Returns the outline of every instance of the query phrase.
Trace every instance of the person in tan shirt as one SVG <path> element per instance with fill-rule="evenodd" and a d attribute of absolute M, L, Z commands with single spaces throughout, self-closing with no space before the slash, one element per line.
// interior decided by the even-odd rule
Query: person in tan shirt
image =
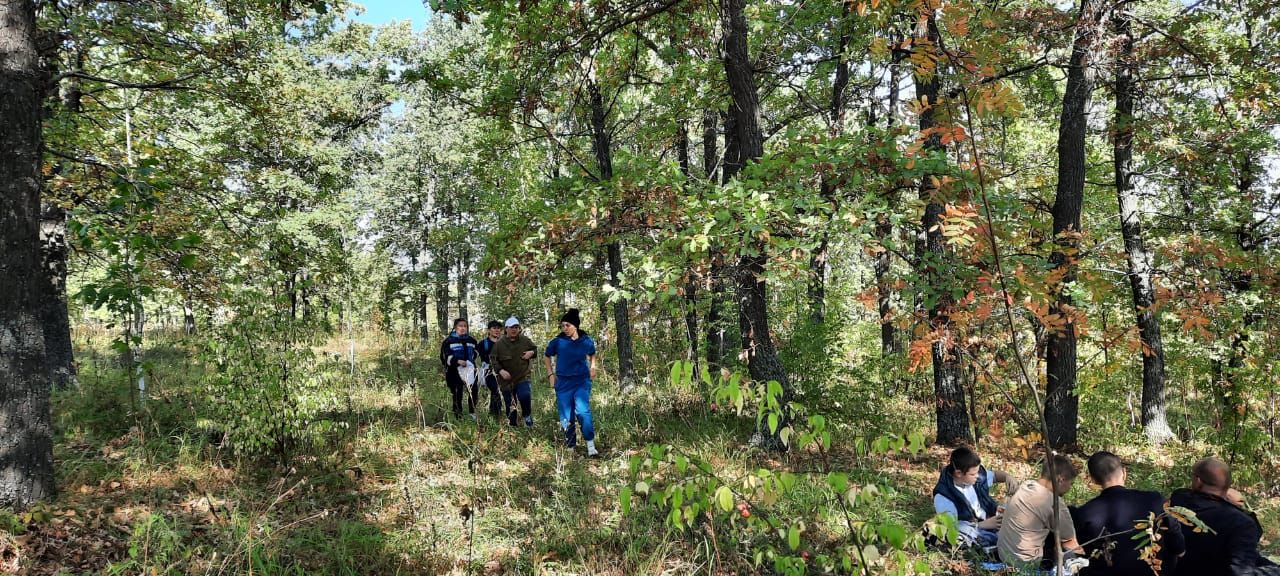
<path fill-rule="evenodd" d="M 1047 458 L 1040 479 L 1025 481 L 1009 499 L 998 534 L 997 549 L 1001 561 L 1019 570 L 1039 568 L 1046 557 L 1052 558 L 1052 549 L 1046 553 L 1045 547 L 1052 531 L 1056 530 L 1058 540 L 1066 551 L 1077 553 L 1081 552 L 1067 505 L 1060 498 L 1070 490 L 1078 471 L 1066 456 L 1054 454 Z M 1054 523 L 1053 505 L 1055 493 L 1059 499 L 1057 519 Z M 1051 461 L 1053 473 L 1049 472 Z"/>

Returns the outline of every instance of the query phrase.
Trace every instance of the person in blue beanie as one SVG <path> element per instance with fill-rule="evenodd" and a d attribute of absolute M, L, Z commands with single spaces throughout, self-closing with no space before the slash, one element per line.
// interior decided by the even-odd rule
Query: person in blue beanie
<path fill-rule="evenodd" d="M 445 379 L 452 396 L 452 410 L 455 417 L 462 417 L 462 398 L 464 391 L 468 393 L 468 405 L 471 418 L 475 420 L 475 403 L 478 390 L 477 382 L 478 372 L 475 361 L 478 357 L 476 340 L 468 334 L 468 321 L 459 317 L 453 321 L 453 332 L 442 342 L 440 350 L 440 360 L 445 369 Z"/>
<path fill-rule="evenodd" d="M 598 457 L 599 453 L 595 445 L 595 430 L 589 403 L 592 381 L 596 373 L 596 346 L 594 341 L 580 329 L 581 321 L 579 311 L 574 307 L 560 318 L 561 332 L 547 344 L 544 354 L 544 359 L 551 384 L 556 394 L 560 424 L 565 433 L 566 447 L 573 448 L 577 445 L 576 422 L 581 424 L 583 437 L 587 444 L 588 457 Z M 554 368 L 551 360 L 556 358 Z"/>
<path fill-rule="evenodd" d="M 487 337 L 479 342 L 476 349 L 481 361 L 481 369 L 480 373 L 489 392 L 489 402 L 488 409 L 491 416 L 495 418 L 500 417 L 502 400 L 499 390 L 497 372 L 491 357 L 493 350 L 503 334 L 503 324 L 497 320 L 490 320 L 487 326 Z"/>

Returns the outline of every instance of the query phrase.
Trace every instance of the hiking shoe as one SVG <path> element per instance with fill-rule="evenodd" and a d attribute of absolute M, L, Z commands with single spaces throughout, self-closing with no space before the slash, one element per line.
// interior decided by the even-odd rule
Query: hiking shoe
<path fill-rule="evenodd" d="M 524 419 L 524 423 L 526 427 L 533 427 L 534 425 L 534 421 L 532 416 L 526 416 Z"/>
<path fill-rule="evenodd" d="M 589 447 L 586 455 L 590 458 L 600 458 L 600 452 L 593 447 Z"/>

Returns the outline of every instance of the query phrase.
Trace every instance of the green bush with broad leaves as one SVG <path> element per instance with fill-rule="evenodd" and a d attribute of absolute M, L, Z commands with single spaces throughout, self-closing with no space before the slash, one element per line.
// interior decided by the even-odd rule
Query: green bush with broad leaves
<path fill-rule="evenodd" d="M 928 521 L 922 530 L 874 513 L 896 494 L 888 483 L 855 484 L 848 473 L 832 469 L 830 454 L 832 435 L 822 414 L 804 415 L 804 407 L 794 402 L 782 407 L 780 386 L 775 382 L 757 384 L 744 379 L 740 373 L 716 376 L 704 375 L 704 385 L 713 389 L 715 402 L 741 415 L 754 410 L 757 424 L 767 422 L 771 431 L 778 433 L 791 451 L 816 454 L 821 470 L 804 473 L 760 468 L 732 476 L 706 460 L 670 445 L 653 445 L 630 459 L 630 479 L 618 495 L 623 516 L 642 506 L 662 511 L 667 524 L 676 530 L 691 530 L 709 521 L 727 542 L 737 543 L 756 568 L 790 576 L 815 571 L 850 574 L 926 574 L 932 571 L 925 545 L 924 531 L 945 542 L 956 542 L 957 528 L 950 516 L 941 515 Z M 854 443 L 862 455 L 901 452 L 917 454 L 925 448 L 925 437 L 917 432 L 903 436 L 889 435 L 869 441 L 860 439 Z M 689 387 L 693 369 L 678 361 L 671 371 L 673 387 Z M 843 530 L 836 542 L 815 528 L 828 521 L 823 512 L 831 512 Z M 804 497 L 810 499 L 816 491 L 828 505 L 814 509 L 789 502 Z M 784 408 L 791 417 L 783 417 Z"/>
<path fill-rule="evenodd" d="M 202 359 L 208 365 L 203 382 L 205 417 L 199 420 L 199 427 L 222 437 L 222 442 L 237 454 L 274 457 L 281 465 L 287 465 L 298 449 L 314 444 L 341 424 L 324 417 L 341 405 L 342 374 L 324 370 L 312 349 L 324 334 L 314 322 L 292 316 L 288 310 L 269 306 L 269 298 L 249 296 L 238 305 L 232 318 L 216 328 L 202 349 Z"/>

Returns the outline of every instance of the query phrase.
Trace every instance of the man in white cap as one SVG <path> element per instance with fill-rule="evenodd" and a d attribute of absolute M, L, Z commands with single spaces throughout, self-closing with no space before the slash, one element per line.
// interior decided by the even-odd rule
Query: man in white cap
<path fill-rule="evenodd" d="M 498 376 L 498 384 L 501 389 L 509 423 L 513 426 L 518 426 L 518 415 L 516 409 L 515 400 L 519 400 L 519 407 L 525 426 L 533 426 L 531 403 L 531 361 L 537 354 L 536 346 L 528 337 L 523 335 L 519 320 L 513 316 L 505 321 L 505 336 L 496 343 L 491 354 L 492 365 Z"/>

